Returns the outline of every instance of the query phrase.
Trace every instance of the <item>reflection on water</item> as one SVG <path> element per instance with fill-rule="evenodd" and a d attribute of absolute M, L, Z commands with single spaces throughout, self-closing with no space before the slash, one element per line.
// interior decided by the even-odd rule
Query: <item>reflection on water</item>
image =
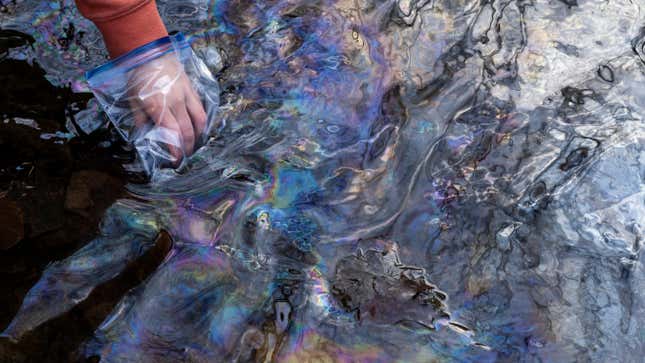
<path fill-rule="evenodd" d="M 99 237 L 68 258 L 49 266 L 40 282 L 29 292 L 18 315 L 5 333 L 17 340 L 23 333 L 71 308 L 151 246 L 159 230 L 169 231 L 175 247 L 155 274 L 125 297 L 82 349 L 86 355 L 100 355 L 103 362 L 308 361 L 372 362 L 485 361 L 638 361 L 645 350 L 645 279 L 642 248 L 645 187 L 645 127 L 641 118 L 645 105 L 645 31 L 641 30 L 643 1 L 328 1 L 192 1 L 158 2 L 170 29 L 192 33 L 196 48 L 217 74 L 223 91 L 220 118 L 225 128 L 194 156 L 188 171 L 160 171 L 151 184 L 130 184 L 131 197 L 113 205 L 104 218 Z M 96 31 L 66 1 L 19 1 L 6 3 L 1 26 L 30 34 L 24 45 L 8 49 L 5 56 L 39 61 L 54 84 L 71 84 L 73 90 L 83 91 L 81 72 L 105 59 Z M 93 111 L 81 113 L 84 121 L 100 119 Z"/>

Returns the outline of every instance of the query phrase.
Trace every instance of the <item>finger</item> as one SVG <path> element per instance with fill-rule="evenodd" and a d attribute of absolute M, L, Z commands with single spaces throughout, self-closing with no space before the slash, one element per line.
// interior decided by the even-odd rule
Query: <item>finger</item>
<path fill-rule="evenodd" d="M 207 117 L 206 113 L 202 104 L 202 102 L 196 91 L 189 84 L 185 99 L 187 109 L 192 121 L 195 131 L 197 137 L 201 136 L 204 131 L 206 127 Z"/>
<path fill-rule="evenodd" d="M 167 137 L 173 139 L 168 139 L 164 142 L 173 159 L 172 162 L 174 166 L 178 166 L 183 156 L 183 154 L 180 146 L 182 142 L 182 134 L 181 129 L 174 115 L 165 107 L 163 107 L 164 102 L 163 98 L 155 98 L 148 100 L 143 106 L 145 111 L 157 126 L 165 129 L 175 135 L 168 135 Z"/>
<path fill-rule="evenodd" d="M 193 126 L 189 115 L 183 102 L 179 102 L 172 108 L 172 112 L 178 124 L 181 131 L 182 142 L 186 155 L 190 155 L 193 153 L 195 140 L 195 134 Z"/>
<path fill-rule="evenodd" d="M 129 102 L 130 108 L 133 114 L 134 119 L 136 128 L 139 129 L 143 126 L 144 126 L 148 119 L 145 112 L 142 111 L 139 103 L 134 100 L 130 99 Z"/>
<path fill-rule="evenodd" d="M 176 138 L 181 142 L 181 130 L 177 121 L 174 117 L 170 112 L 165 112 L 165 116 L 156 123 L 159 127 L 163 127 L 169 132 L 173 133 Z M 182 159 L 183 155 L 181 147 L 175 145 L 174 140 L 166 140 L 165 144 L 173 159 L 171 161 L 175 167 L 178 166 Z"/>
<path fill-rule="evenodd" d="M 151 97 L 142 102 L 142 106 L 143 110 L 152 120 L 156 125 L 161 125 L 162 122 L 169 123 L 168 114 L 172 116 L 165 105 L 165 97 L 160 95 L 156 95 L 153 97 Z M 170 119 L 174 119 L 174 117 L 170 117 Z"/>

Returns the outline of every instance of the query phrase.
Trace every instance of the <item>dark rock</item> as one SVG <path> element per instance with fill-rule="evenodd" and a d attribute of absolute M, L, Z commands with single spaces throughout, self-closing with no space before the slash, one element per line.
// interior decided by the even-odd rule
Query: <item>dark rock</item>
<path fill-rule="evenodd" d="M 8 49 L 27 45 L 31 45 L 36 41 L 31 35 L 14 30 L 10 29 L 0 29 L 0 53 L 4 53 L 8 51 Z"/>
<path fill-rule="evenodd" d="M 437 321 L 449 319 L 449 315 L 446 302 L 447 295 L 428 281 L 426 273 L 424 269 L 412 266 L 406 266 L 400 262 L 396 244 L 391 243 L 383 250 L 370 249 L 364 253 L 359 250 L 356 255 L 350 255 L 340 260 L 336 266 L 335 277 L 332 283 L 332 293 L 341 306 L 348 312 L 354 312 L 359 320 L 366 318 L 377 322 L 391 324 L 406 321 L 415 321 L 431 326 Z"/>
<path fill-rule="evenodd" d="M 66 210 L 84 214 L 89 209 L 96 205 L 96 199 L 100 198 L 100 194 L 104 194 L 105 190 L 111 186 L 119 185 L 122 183 L 108 174 L 99 171 L 91 170 L 83 170 L 74 173 L 71 177 L 69 184 L 66 191 L 64 206 Z"/>
<path fill-rule="evenodd" d="M 3 86 L 0 90 L 0 110 L 8 117 L 22 117 L 42 119 L 44 118 L 59 121 L 60 126 L 64 125 L 66 109 L 71 102 L 79 101 L 83 102 L 89 99 L 89 95 L 81 93 L 76 94 L 69 88 L 57 87 L 51 84 L 45 76 L 45 71 L 36 63 L 30 64 L 24 61 L 9 59 L 4 59 L 0 64 L 0 82 Z"/>
<path fill-rule="evenodd" d="M 49 232 L 55 231 L 63 227 L 65 222 L 65 217 L 63 208 L 64 198 L 64 187 L 60 178 L 53 178 L 45 177 L 35 182 L 36 188 L 19 200 L 21 206 L 25 212 L 26 235 L 31 238 L 39 236 Z"/>
<path fill-rule="evenodd" d="M 24 213 L 18 204 L 8 199 L 0 199 L 0 250 L 5 250 L 14 246 L 24 238 Z"/>

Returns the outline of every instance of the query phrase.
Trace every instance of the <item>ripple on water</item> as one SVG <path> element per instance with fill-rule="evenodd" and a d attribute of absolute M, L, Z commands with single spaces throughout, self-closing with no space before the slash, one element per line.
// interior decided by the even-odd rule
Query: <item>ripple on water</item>
<path fill-rule="evenodd" d="M 643 115 L 645 104 L 642 4 L 625 2 L 322 1 L 158 1 L 169 28 L 192 34 L 197 51 L 217 74 L 223 93 L 219 116 L 224 125 L 183 171 L 164 170 L 150 184 L 130 185 L 131 196 L 111 206 L 98 238 L 65 260 L 51 265 L 29 293 L 7 334 L 14 338 L 68 309 L 150 246 L 160 229 L 172 233 L 174 248 L 151 278 L 126 295 L 83 349 L 86 355 L 99 355 L 106 361 L 340 361 L 344 362 L 437 361 L 637 361 L 644 349 L 641 328 L 645 314 L 642 232 L 645 161 Z M 68 2 L 26 1 L 4 4 L 1 25 L 29 35 L 1 34 L 11 45 L 6 56 L 40 62 L 52 83 L 83 91 L 82 72 L 105 59 L 96 32 Z M 90 108 L 80 115 L 87 130 L 98 111 Z"/>

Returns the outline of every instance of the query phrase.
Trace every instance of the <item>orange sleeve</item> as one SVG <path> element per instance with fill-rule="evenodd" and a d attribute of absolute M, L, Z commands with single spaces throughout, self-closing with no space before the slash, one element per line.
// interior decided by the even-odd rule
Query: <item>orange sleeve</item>
<path fill-rule="evenodd" d="M 140 46 L 168 35 L 167 31 L 159 14 L 154 0 L 75 0 L 82 15 L 94 22 L 99 29 L 111 57 L 114 58 Z"/>

